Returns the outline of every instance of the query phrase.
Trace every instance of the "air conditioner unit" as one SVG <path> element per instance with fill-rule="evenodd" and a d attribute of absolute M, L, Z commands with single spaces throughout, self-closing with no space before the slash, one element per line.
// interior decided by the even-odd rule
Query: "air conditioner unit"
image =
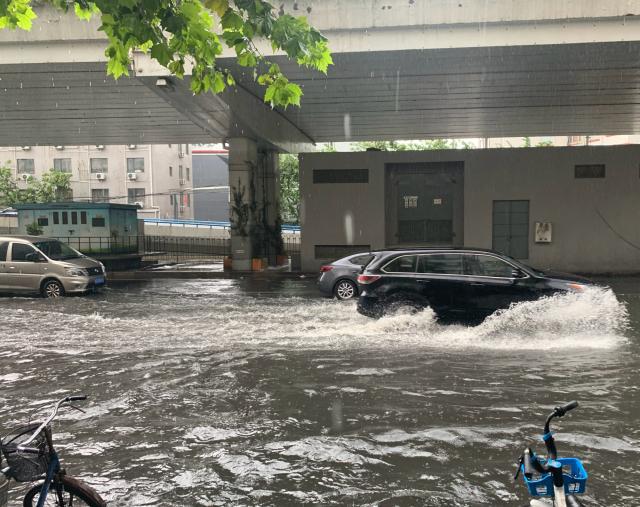
<path fill-rule="evenodd" d="M 183 151 L 181 151 L 178 153 L 178 157 L 180 158 L 184 158 L 184 154 L 185 155 Z"/>
<path fill-rule="evenodd" d="M 55 149 L 60 151 L 63 150 L 64 150 L 64 146 L 62 145 L 59 145 L 55 146 Z"/>
<path fill-rule="evenodd" d="M 145 206 L 144 207 L 144 202 L 140 201 L 136 201 L 135 203 L 134 201 L 134 205 L 138 207 L 139 208 L 144 208 Z"/>
<path fill-rule="evenodd" d="M 135 173 L 128 173 L 127 176 L 128 179 L 131 180 L 137 180 L 137 174 Z"/>
<path fill-rule="evenodd" d="M 101 181 L 106 180 L 106 174 L 104 173 L 96 173 L 96 179 Z"/>
<path fill-rule="evenodd" d="M 25 151 L 29 151 L 31 148 L 31 146 L 22 146 L 22 150 Z"/>
<path fill-rule="evenodd" d="M 133 144 L 130 144 L 126 146 L 130 149 L 136 149 L 137 145 Z"/>
<path fill-rule="evenodd" d="M 185 180 L 183 179 L 179 179 L 179 185 L 185 185 Z"/>
<path fill-rule="evenodd" d="M 185 206 L 179 206 L 179 211 L 181 214 L 184 213 L 185 209 Z"/>
<path fill-rule="evenodd" d="M 96 149 L 98 150 L 102 150 L 106 147 L 103 145 L 96 145 Z"/>

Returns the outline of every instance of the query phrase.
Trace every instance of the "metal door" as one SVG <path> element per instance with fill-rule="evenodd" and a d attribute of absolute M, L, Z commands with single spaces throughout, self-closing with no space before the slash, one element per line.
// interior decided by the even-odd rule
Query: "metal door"
<path fill-rule="evenodd" d="M 6 276 L 8 289 L 12 291 L 39 291 L 40 282 L 47 268 L 47 262 L 35 262 L 26 258 L 30 254 L 37 254 L 36 250 L 30 245 L 12 242 L 9 251 L 9 256 L 10 262 L 5 262 Z"/>
<path fill-rule="evenodd" d="M 493 202 L 493 249 L 508 255 L 517 259 L 528 259 L 529 255 L 529 200 L 501 200 Z"/>
<path fill-rule="evenodd" d="M 460 163 L 400 164 L 389 166 L 387 184 L 387 243 L 398 245 L 460 245 L 463 239 L 462 226 L 462 208 L 463 204 L 462 189 L 463 169 Z"/>

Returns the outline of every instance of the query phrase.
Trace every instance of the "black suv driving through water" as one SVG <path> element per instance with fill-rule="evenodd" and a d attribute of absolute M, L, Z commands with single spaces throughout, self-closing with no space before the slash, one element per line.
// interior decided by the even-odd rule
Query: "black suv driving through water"
<path fill-rule="evenodd" d="M 377 318 L 400 307 L 419 309 L 429 307 L 441 318 L 484 318 L 497 310 L 507 308 L 513 303 L 533 300 L 562 291 L 580 291 L 593 282 L 579 276 L 541 272 L 497 252 L 489 250 L 465 248 L 423 248 L 407 250 L 392 250 L 375 252 L 375 257 L 364 268 L 358 279 L 360 294 L 357 310 L 364 315 Z"/>

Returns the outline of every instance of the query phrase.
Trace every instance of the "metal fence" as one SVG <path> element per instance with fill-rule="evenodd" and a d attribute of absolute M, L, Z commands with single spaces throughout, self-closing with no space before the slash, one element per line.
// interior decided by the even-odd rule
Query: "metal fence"
<path fill-rule="evenodd" d="M 202 261 L 206 260 L 214 262 L 222 262 L 223 258 L 231 254 L 230 241 L 228 238 L 205 238 L 183 237 L 157 236 L 143 236 L 144 246 L 144 254 L 146 260 L 159 260 L 181 262 L 186 262 L 196 260 Z"/>
<path fill-rule="evenodd" d="M 60 241 L 85 254 L 90 255 L 102 256 L 130 254 L 139 254 L 144 251 L 143 244 L 144 236 L 135 236 L 113 237 L 107 236 L 103 237 L 87 236 L 69 236 L 65 237 L 55 237 Z"/>
<path fill-rule="evenodd" d="M 181 262 L 198 261 L 222 262 L 224 257 L 231 255 L 230 238 L 211 238 L 160 236 L 148 236 L 130 236 L 118 238 L 108 237 L 87 237 L 79 236 L 57 237 L 57 239 L 87 255 L 94 255 L 99 257 L 125 255 L 140 255 L 146 260 Z M 300 235 L 284 234 L 283 238 L 286 254 L 292 258 L 292 266 L 296 266 L 299 262 L 300 252 Z"/>

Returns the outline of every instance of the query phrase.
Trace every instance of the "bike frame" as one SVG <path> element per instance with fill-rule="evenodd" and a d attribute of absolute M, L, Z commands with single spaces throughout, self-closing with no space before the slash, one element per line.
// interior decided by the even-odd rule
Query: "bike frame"
<path fill-rule="evenodd" d="M 49 455 L 49 465 L 45 479 L 42 485 L 38 501 L 37 507 L 44 507 L 49 491 L 51 485 L 56 475 L 60 470 L 60 463 L 58 455 L 53 446 L 51 431 L 47 426 L 44 429 L 48 445 L 50 450 Z M 56 491 L 60 498 L 60 503 L 63 500 L 61 496 L 60 491 Z"/>
<path fill-rule="evenodd" d="M 43 507 L 48 496 L 51 484 L 55 482 L 56 475 L 60 473 L 60 460 L 53 444 L 52 432 L 49 425 L 56 416 L 59 409 L 63 404 L 69 403 L 76 401 L 85 400 L 87 396 L 69 396 L 58 401 L 49 417 L 43 421 L 29 438 L 17 447 L 20 450 L 27 453 L 33 453 L 38 454 L 40 450 L 27 447 L 43 430 L 49 451 L 49 463 L 45 478 L 40 491 L 37 507 Z M 62 492 L 59 488 L 56 492 L 59 498 L 60 504 L 63 501 Z M 1 471 L 6 474 L 10 468 Z M 82 410 L 72 406 L 78 410 Z"/>

